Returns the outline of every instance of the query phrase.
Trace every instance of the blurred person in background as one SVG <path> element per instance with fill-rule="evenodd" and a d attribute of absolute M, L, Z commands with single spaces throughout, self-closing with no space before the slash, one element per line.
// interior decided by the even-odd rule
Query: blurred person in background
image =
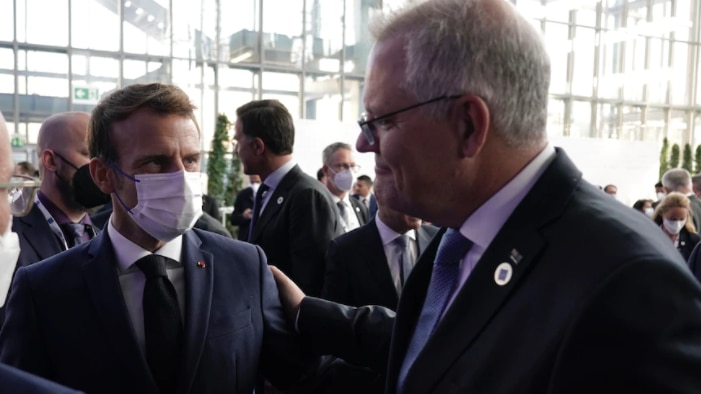
<path fill-rule="evenodd" d="M 645 214 L 649 217 L 652 217 L 654 213 L 654 208 L 652 207 L 653 201 L 649 199 L 640 199 L 635 202 L 632 207 L 640 212 Z"/>
<path fill-rule="evenodd" d="M 671 192 L 662 200 L 655 210 L 653 215 L 653 219 L 661 228 L 665 235 L 673 242 L 674 246 L 678 249 L 685 261 L 688 260 L 692 251 L 700 239 L 694 226 L 689 199 L 681 193 L 675 192 Z"/>

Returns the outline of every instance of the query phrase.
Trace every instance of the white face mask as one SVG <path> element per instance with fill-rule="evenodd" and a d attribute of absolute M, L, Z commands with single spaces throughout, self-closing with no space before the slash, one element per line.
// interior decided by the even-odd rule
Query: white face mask
<path fill-rule="evenodd" d="M 673 234 L 678 234 L 685 225 L 686 221 L 684 220 L 675 221 L 673 220 L 663 219 L 663 224 L 668 233 Z"/>
<path fill-rule="evenodd" d="M 657 192 L 656 194 L 658 202 L 659 201 L 665 198 L 666 197 L 666 193 L 662 192 Z"/>
<path fill-rule="evenodd" d="M 647 216 L 651 218 L 652 217 L 654 213 L 654 209 L 650 207 L 645 209 L 644 212 Z"/>
<path fill-rule="evenodd" d="M 11 225 L 9 225 L 7 230 L 0 238 L 0 308 L 5 304 L 7 294 L 11 284 L 12 278 L 20 252 L 19 239 L 17 233 L 11 232 Z"/>
<path fill-rule="evenodd" d="M 199 172 L 178 171 L 180 172 L 149 174 L 138 174 L 134 176 L 136 183 L 137 198 L 138 202 L 136 206 L 129 210 L 134 221 L 145 231 L 153 237 L 164 242 L 169 242 L 192 227 L 202 214 L 202 197 L 201 176 Z"/>
<path fill-rule="evenodd" d="M 350 169 L 347 169 L 337 173 L 330 169 L 334 174 L 333 180 L 333 184 L 340 190 L 344 192 L 347 192 L 351 190 L 354 180 L 353 174 Z"/>

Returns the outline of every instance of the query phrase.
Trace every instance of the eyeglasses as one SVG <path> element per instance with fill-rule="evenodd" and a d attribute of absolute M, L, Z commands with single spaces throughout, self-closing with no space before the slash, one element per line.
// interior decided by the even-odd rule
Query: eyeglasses
<path fill-rule="evenodd" d="M 350 170 L 353 172 L 358 172 L 361 168 L 361 166 L 356 164 L 351 164 L 351 165 L 343 163 L 342 163 L 332 165 L 331 166 L 334 170 L 335 173 L 346 170 Z"/>
<path fill-rule="evenodd" d="M 35 198 L 37 189 L 40 187 L 40 181 L 31 177 L 20 175 L 13 175 L 9 182 L 0 182 L 0 189 L 8 189 L 8 198 L 10 207 L 10 211 L 13 216 L 24 216 L 29 213 L 33 205 Z"/>
<path fill-rule="evenodd" d="M 375 137 L 373 123 L 410 110 L 429 104 L 439 101 L 449 99 L 455 99 L 463 96 L 461 95 L 446 95 L 438 97 L 397 110 L 368 120 L 367 113 L 363 113 L 358 121 L 358 125 L 360 126 L 361 130 L 369 145 L 374 145 Z"/>

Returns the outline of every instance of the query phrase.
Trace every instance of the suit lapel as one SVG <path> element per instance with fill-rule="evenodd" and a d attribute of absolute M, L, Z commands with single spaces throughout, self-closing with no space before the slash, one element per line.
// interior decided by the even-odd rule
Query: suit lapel
<path fill-rule="evenodd" d="M 358 244 L 367 246 L 359 249 L 363 254 L 362 259 L 370 273 L 368 277 L 377 283 L 377 290 L 381 297 L 389 301 L 389 305 L 396 305 L 398 301 L 398 297 L 387 261 L 381 237 L 374 219 L 364 226 L 366 227 L 363 236 L 363 240 Z"/>
<path fill-rule="evenodd" d="M 109 342 L 113 345 L 114 351 L 122 360 L 124 368 L 132 374 L 124 379 L 130 380 L 141 386 L 139 392 L 156 392 L 158 389 L 149 371 L 150 371 L 144 356 L 137 342 L 128 314 L 117 275 L 114 253 L 107 231 L 102 231 L 90 245 L 88 251 L 88 260 L 83 266 L 83 274 L 94 310 L 101 321 Z"/>
<path fill-rule="evenodd" d="M 275 217 L 284 204 L 287 199 L 289 191 L 298 178 L 301 171 L 296 164 L 282 179 L 273 192 L 268 201 L 260 217 L 256 221 L 251 239 L 253 243 L 256 243 L 257 239 L 262 231 L 270 220 Z"/>
<path fill-rule="evenodd" d="M 39 258 L 38 262 L 61 252 L 63 248 L 38 207 L 34 206 L 28 216 L 17 218 L 26 228 L 22 230 L 22 235 L 32 247 Z"/>
<path fill-rule="evenodd" d="M 556 157 L 515 210 L 488 247 L 414 364 L 407 378 L 405 387 L 411 387 L 410 392 L 430 392 L 441 376 L 433 376 L 425 371 L 447 371 L 455 361 L 475 340 L 488 324 L 538 259 L 546 245 L 540 230 L 543 226 L 561 215 L 582 176 L 562 151 L 558 149 Z M 396 385 L 396 376 L 421 308 L 431 275 L 432 263 L 442 231 L 441 231 L 420 261 L 419 274 L 411 276 L 406 286 L 411 285 L 412 298 L 404 301 L 395 326 L 402 327 L 397 340 L 397 359 L 390 363 L 391 386 Z M 512 272 L 510 280 L 500 285 L 497 281 L 498 273 L 504 267 Z M 401 313 L 406 313 L 408 317 L 400 319 Z"/>
<path fill-rule="evenodd" d="M 209 324 L 213 290 L 214 269 L 213 254 L 200 249 L 201 241 L 194 231 L 190 230 L 184 234 L 182 257 L 181 261 L 184 266 L 186 289 L 185 324 L 185 340 L 183 362 L 180 376 L 179 393 L 189 393 L 191 389 L 203 350 Z"/>

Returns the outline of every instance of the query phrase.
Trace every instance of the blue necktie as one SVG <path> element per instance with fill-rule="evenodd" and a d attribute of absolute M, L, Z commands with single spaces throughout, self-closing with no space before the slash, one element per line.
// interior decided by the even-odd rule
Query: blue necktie
<path fill-rule="evenodd" d="M 261 184 L 257 190 L 254 202 L 253 214 L 251 220 L 249 230 L 248 241 L 250 242 L 252 241 L 255 223 L 259 217 L 261 209 L 263 204 L 263 200 L 266 193 L 269 188 L 269 186 L 265 184 Z"/>
<path fill-rule="evenodd" d="M 441 240 L 435 259 L 431 278 L 424 304 L 401 368 L 398 380 L 397 393 L 402 393 L 405 379 L 409 370 L 427 342 L 440 319 L 457 282 L 459 274 L 459 263 L 468 251 L 472 245 L 471 241 L 463 236 L 458 230 L 450 228 L 446 231 Z"/>

